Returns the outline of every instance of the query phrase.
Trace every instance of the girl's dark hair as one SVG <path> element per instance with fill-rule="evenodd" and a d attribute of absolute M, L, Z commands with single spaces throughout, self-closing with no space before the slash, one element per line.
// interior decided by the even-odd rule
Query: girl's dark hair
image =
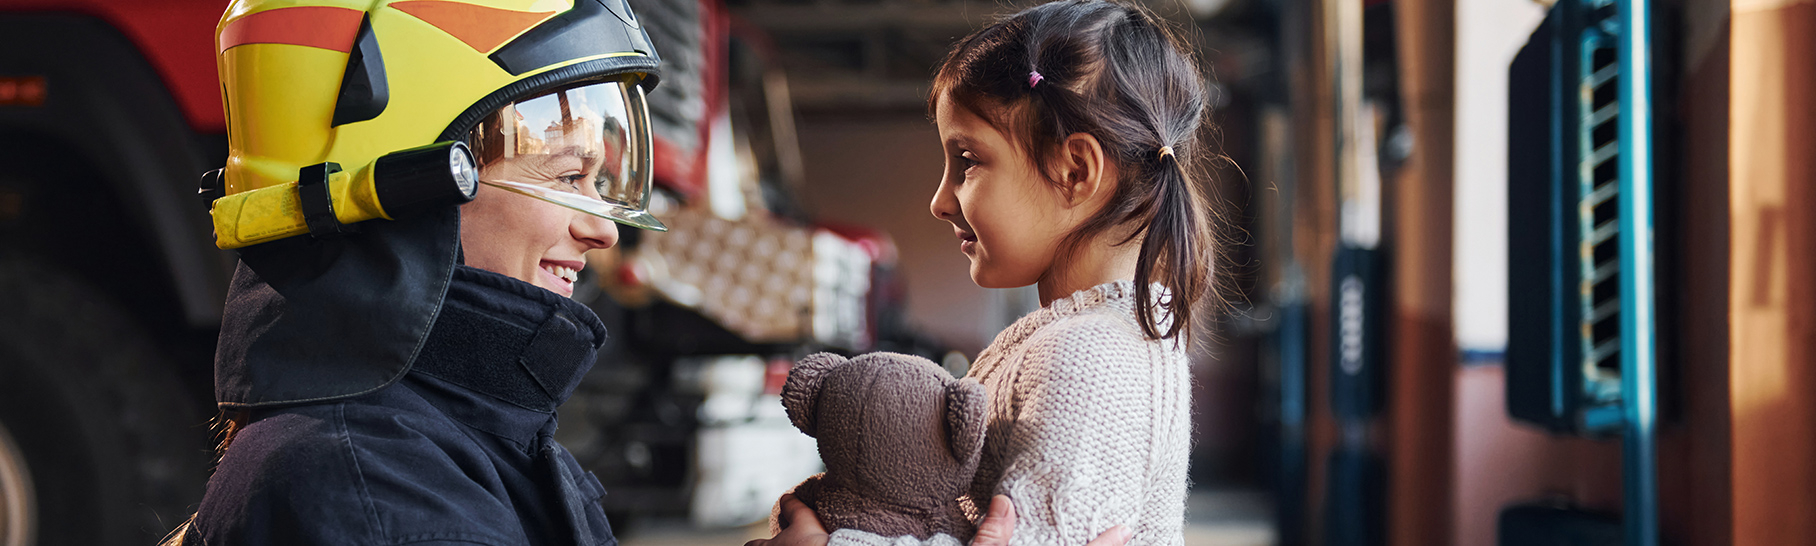
<path fill-rule="evenodd" d="M 1206 199 L 1196 183 L 1207 97 L 1203 76 L 1179 37 L 1155 15 L 1137 6 L 1106 0 L 1062 0 L 1026 9 L 960 40 L 939 68 L 928 103 L 931 112 L 942 98 L 988 121 L 1024 150 L 1050 183 L 1060 184 L 1053 172 L 1064 139 L 1075 133 L 1094 135 L 1118 167 L 1119 181 L 1106 207 L 1068 234 L 1061 252 L 1074 252 L 1087 238 L 1124 225 L 1137 227 L 1116 245 L 1141 238 L 1135 281 L 1137 319 L 1145 335 L 1153 339 L 1172 338 L 1189 326 L 1194 303 L 1211 292 L 1212 235 Z M 1155 281 L 1165 287 L 1170 295 L 1156 303 L 1149 289 Z M 1165 314 L 1156 316 L 1155 305 L 1164 306 Z"/>

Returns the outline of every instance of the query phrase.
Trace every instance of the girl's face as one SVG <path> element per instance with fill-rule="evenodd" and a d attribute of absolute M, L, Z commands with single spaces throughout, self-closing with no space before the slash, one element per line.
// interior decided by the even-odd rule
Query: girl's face
<path fill-rule="evenodd" d="M 936 122 L 946 156 L 946 170 L 929 207 L 933 216 L 953 224 L 961 252 L 970 260 L 970 276 L 976 284 L 986 288 L 1008 288 L 1031 285 L 1050 275 L 1058 248 L 1075 221 L 1067 214 L 1066 199 L 1060 190 L 1046 181 L 1029 157 L 986 121 L 942 96 L 936 104 Z"/>
<path fill-rule="evenodd" d="M 572 296 L 578 274 L 585 266 L 584 253 L 590 250 L 610 247 L 618 241 L 617 227 L 611 221 L 540 200 L 482 184 L 474 201 L 462 207 L 461 241 L 467 265 L 512 277 L 568 297 Z M 526 155 L 495 162 L 483 168 L 481 176 L 541 185 L 597 197 L 591 182 L 596 166 L 580 156 L 556 153 L 544 155 Z"/>

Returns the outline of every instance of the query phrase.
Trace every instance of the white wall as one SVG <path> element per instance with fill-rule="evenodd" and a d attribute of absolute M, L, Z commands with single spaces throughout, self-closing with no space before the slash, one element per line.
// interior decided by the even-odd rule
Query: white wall
<path fill-rule="evenodd" d="M 1507 94 L 1509 64 L 1544 16 L 1545 8 L 1533 0 L 1459 0 L 1456 11 L 1456 126 L 1454 215 L 1454 317 L 1459 347 L 1466 350 L 1503 351 L 1507 340 Z"/>

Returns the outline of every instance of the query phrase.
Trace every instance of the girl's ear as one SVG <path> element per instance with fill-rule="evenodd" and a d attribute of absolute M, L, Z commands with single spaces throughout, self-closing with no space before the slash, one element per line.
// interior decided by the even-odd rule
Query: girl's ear
<path fill-rule="evenodd" d="M 1105 150 L 1099 140 L 1091 134 L 1081 132 L 1072 134 L 1063 142 L 1060 157 L 1062 178 L 1060 182 L 1068 205 L 1073 207 L 1093 203 L 1100 198 L 1107 197 L 1113 192 L 1114 176 Z"/>

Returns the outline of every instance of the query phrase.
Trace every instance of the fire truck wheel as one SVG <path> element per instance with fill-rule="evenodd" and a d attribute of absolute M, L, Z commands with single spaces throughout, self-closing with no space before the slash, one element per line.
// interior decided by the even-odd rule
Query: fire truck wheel
<path fill-rule="evenodd" d="M 200 495 L 209 459 L 206 414 L 187 398 L 165 359 L 133 322 L 97 291 L 64 273 L 18 259 L 0 259 L 0 546 L 35 543 L 43 546 L 151 544 L 189 515 Z"/>

